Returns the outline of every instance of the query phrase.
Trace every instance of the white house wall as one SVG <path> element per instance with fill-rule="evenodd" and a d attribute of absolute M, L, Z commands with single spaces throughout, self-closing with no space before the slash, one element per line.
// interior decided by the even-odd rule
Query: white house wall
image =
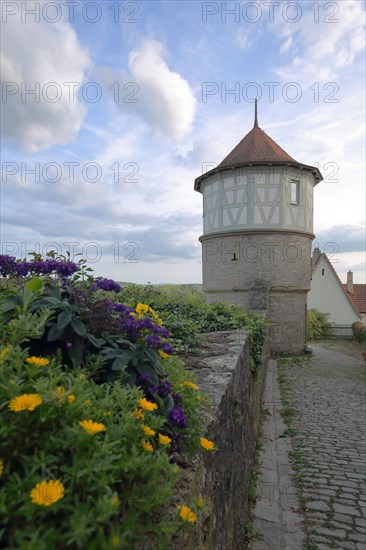
<path fill-rule="evenodd" d="M 316 308 L 319 311 L 330 314 L 330 322 L 342 325 L 350 325 L 359 319 L 343 290 L 337 277 L 327 261 L 321 258 L 318 263 L 315 270 L 312 275 L 311 289 L 308 295 L 307 305 L 308 309 Z"/>

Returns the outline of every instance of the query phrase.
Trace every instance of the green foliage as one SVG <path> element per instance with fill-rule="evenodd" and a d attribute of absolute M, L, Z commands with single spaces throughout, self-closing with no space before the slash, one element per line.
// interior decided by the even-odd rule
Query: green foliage
<path fill-rule="evenodd" d="M 118 300 L 133 307 L 140 301 L 150 305 L 164 320 L 164 326 L 169 330 L 170 340 L 174 346 L 174 350 L 178 352 L 184 352 L 194 348 L 198 341 L 201 333 L 216 331 L 235 330 L 243 330 L 251 336 L 251 350 L 253 363 L 252 370 L 256 373 L 260 364 L 262 351 L 267 332 L 266 322 L 263 316 L 246 313 L 238 306 L 220 302 L 206 304 L 203 294 L 189 289 L 182 289 L 180 284 L 175 293 L 173 288 L 155 287 L 149 286 L 145 287 L 129 284 L 117 296 Z"/>
<path fill-rule="evenodd" d="M 352 326 L 353 336 L 356 341 L 362 343 L 366 342 L 366 325 L 359 321 L 352 323 Z"/>
<path fill-rule="evenodd" d="M 325 333 L 329 336 L 331 333 L 331 327 L 329 323 L 329 314 L 321 312 L 316 309 L 310 309 L 307 313 L 307 340 L 321 340 Z"/>

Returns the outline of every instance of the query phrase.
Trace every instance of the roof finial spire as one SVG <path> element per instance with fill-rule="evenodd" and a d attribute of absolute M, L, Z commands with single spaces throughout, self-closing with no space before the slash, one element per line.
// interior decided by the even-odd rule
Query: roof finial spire
<path fill-rule="evenodd" d="M 257 108 L 257 97 L 255 100 L 255 114 L 254 123 L 254 127 L 259 127 L 258 125 Z"/>

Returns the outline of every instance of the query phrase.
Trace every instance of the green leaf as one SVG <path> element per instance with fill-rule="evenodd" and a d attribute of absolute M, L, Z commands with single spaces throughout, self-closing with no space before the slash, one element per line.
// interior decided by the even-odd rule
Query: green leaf
<path fill-rule="evenodd" d="M 31 279 L 24 285 L 26 289 L 27 289 L 33 292 L 37 292 L 42 288 L 43 284 L 43 282 L 41 278 L 39 277 L 34 277 Z"/>
<path fill-rule="evenodd" d="M 73 345 L 71 349 L 68 349 L 68 354 L 71 359 L 73 363 L 74 367 L 78 367 L 81 364 L 82 360 L 83 353 L 84 347 L 84 342 L 82 338 L 78 337 L 76 337 L 73 342 Z"/>
<path fill-rule="evenodd" d="M 174 401 L 171 395 L 169 395 L 165 397 L 164 401 L 164 405 L 165 413 L 168 413 L 169 410 L 174 407 Z"/>
<path fill-rule="evenodd" d="M 10 311 L 20 305 L 21 301 L 18 296 L 13 296 L 8 298 L 2 303 L 2 304 L 1 308 L 3 313 L 6 313 L 8 311 Z"/>
<path fill-rule="evenodd" d="M 105 342 L 106 341 L 102 338 L 98 338 L 91 334 L 87 334 L 86 336 L 90 343 L 97 348 L 101 348 Z"/>
<path fill-rule="evenodd" d="M 71 312 L 67 311 L 64 311 L 59 314 L 57 318 L 57 326 L 59 330 L 61 330 L 65 329 L 68 324 L 70 323 L 72 316 Z"/>
<path fill-rule="evenodd" d="M 62 335 L 64 331 L 64 329 L 59 329 L 56 323 L 52 325 L 48 333 L 47 337 L 47 341 L 49 341 L 49 342 L 58 340 Z"/>
<path fill-rule="evenodd" d="M 34 302 L 32 309 L 33 310 L 38 309 L 42 307 L 51 307 L 60 306 L 60 302 L 61 302 L 58 298 L 54 297 L 44 297 Z"/>
<path fill-rule="evenodd" d="M 137 371 L 141 374 L 146 371 L 149 375 L 149 382 L 154 385 L 158 385 L 159 383 L 159 379 L 156 372 L 155 371 L 151 366 L 141 363 L 137 366 Z"/>
<path fill-rule="evenodd" d="M 71 322 L 71 326 L 76 333 L 80 336 L 82 337 L 86 335 L 86 328 L 84 324 L 84 323 L 77 319 L 73 319 Z"/>
<path fill-rule="evenodd" d="M 134 386 L 136 382 L 137 376 L 136 372 L 132 372 L 125 378 L 123 380 L 124 383 L 130 385 L 130 386 Z"/>
<path fill-rule="evenodd" d="M 157 359 L 157 352 L 151 349 L 145 349 L 145 354 L 152 363 L 154 363 Z"/>
<path fill-rule="evenodd" d="M 115 371 L 119 371 L 123 370 L 127 367 L 128 363 L 124 357 L 118 357 L 113 361 L 111 369 Z"/>
<path fill-rule="evenodd" d="M 127 366 L 130 359 L 131 359 L 132 353 L 128 350 L 121 350 L 118 355 L 113 362 L 112 366 L 112 370 L 118 370 L 122 367 L 123 367 Z"/>

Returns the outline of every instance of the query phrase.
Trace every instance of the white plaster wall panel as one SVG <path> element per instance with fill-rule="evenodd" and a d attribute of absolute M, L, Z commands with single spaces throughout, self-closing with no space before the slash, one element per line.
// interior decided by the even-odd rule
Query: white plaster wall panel
<path fill-rule="evenodd" d="M 342 325 L 350 325 L 359 319 L 343 290 L 336 275 L 325 259 L 321 257 L 315 271 L 312 273 L 311 289 L 308 296 L 308 309 L 314 308 L 325 313 L 329 313 L 331 322 Z"/>

